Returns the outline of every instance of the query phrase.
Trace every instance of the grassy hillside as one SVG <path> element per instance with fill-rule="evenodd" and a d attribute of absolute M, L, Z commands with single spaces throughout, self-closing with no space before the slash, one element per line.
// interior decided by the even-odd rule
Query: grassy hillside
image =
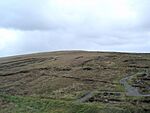
<path fill-rule="evenodd" d="M 126 91 L 124 86 L 120 84 L 120 80 L 125 77 L 133 75 L 132 79 L 128 80 L 128 83 L 132 86 L 137 88 L 140 93 L 148 95 L 150 92 L 150 54 L 139 54 L 117 53 L 94 52 L 74 51 L 43 53 L 29 55 L 17 56 L 5 58 L 0 58 L 0 113 L 114 113 L 150 113 L 150 108 L 149 104 L 150 100 L 150 96 L 130 96 Z"/>

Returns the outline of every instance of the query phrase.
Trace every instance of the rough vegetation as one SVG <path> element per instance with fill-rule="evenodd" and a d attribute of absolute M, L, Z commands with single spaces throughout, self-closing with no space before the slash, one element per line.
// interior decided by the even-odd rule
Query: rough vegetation
<path fill-rule="evenodd" d="M 150 105 L 149 107 L 150 97 L 148 96 L 129 96 L 126 91 L 123 85 L 120 84 L 120 80 L 125 77 L 135 75 L 128 81 L 133 87 L 137 87 L 141 94 L 150 94 L 150 54 L 139 54 L 117 53 L 94 52 L 74 51 L 59 52 L 43 53 L 28 55 L 19 56 L 4 58 L 0 58 L 0 113 L 149 113 L 150 111 Z"/>

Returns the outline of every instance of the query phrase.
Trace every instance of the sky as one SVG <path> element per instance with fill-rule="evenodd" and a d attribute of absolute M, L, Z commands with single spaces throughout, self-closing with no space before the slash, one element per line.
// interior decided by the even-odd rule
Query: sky
<path fill-rule="evenodd" d="M 55 51 L 66 50 L 78 50 L 105 51 L 134 52 L 138 52 L 142 53 L 145 52 L 150 53 L 150 0 L 0 0 L 0 57 L 16 55 L 21 54 L 25 54 L 37 52 Z"/>

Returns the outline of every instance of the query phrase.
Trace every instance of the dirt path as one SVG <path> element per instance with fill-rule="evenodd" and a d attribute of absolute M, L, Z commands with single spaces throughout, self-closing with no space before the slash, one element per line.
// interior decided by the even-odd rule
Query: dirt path
<path fill-rule="evenodd" d="M 126 77 L 120 80 L 120 82 L 124 87 L 128 96 L 139 96 L 143 97 L 150 96 L 150 94 L 144 95 L 146 94 L 141 94 L 136 87 L 131 87 L 133 86 L 129 85 L 127 81 L 132 78 L 133 74 L 132 76 Z"/>
<path fill-rule="evenodd" d="M 124 78 L 120 80 L 120 82 L 124 87 L 128 96 L 139 96 L 143 97 L 150 96 L 150 94 L 144 95 L 146 94 L 141 94 L 136 87 L 131 87 L 133 86 L 129 85 L 127 81 L 131 79 L 133 75 L 131 76 L 129 76 Z M 82 103 L 87 101 L 94 96 L 94 92 L 90 91 L 92 92 L 88 92 L 82 96 L 82 97 L 75 101 L 81 103 Z"/>
<path fill-rule="evenodd" d="M 82 103 L 87 101 L 94 96 L 94 93 L 93 92 L 89 92 L 87 93 L 76 101 L 77 102 Z"/>

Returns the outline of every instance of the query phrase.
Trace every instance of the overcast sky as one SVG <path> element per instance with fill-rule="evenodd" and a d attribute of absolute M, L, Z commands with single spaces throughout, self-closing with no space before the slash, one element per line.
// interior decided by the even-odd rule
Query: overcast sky
<path fill-rule="evenodd" d="M 20 54 L 24 54 L 28 53 L 45 51 L 66 50 L 86 50 L 109 51 L 114 51 L 137 52 L 150 52 L 150 0 L 0 0 L 0 57 L 5 56 Z"/>

